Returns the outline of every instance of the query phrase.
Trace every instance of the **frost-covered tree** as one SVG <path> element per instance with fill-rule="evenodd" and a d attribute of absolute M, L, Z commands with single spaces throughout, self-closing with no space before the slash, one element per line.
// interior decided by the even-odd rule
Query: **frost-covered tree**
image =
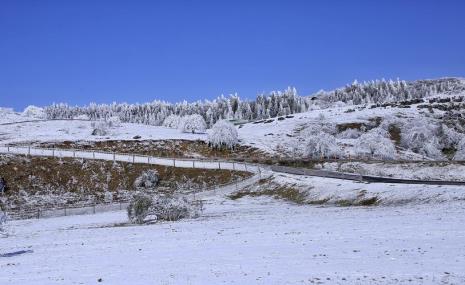
<path fill-rule="evenodd" d="M 389 102 L 396 101 L 402 101 L 421 98 L 440 93 L 459 93 L 465 91 L 465 85 L 460 79 L 454 78 L 440 78 L 442 79 L 424 80 L 420 80 L 409 82 L 398 80 L 379 80 L 360 83 L 356 81 L 342 88 L 327 92 L 321 91 L 316 94 L 317 98 L 324 103 L 329 104 L 340 101 L 355 104 L 368 104 Z"/>
<path fill-rule="evenodd" d="M 442 147 L 445 148 L 456 148 L 457 146 L 464 136 L 463 134 L 459 133 L 452 128 L 449 127 L 443 124 L 438 128 L 438 133 L 439 141 Z"/>
<path fill-rule="evenodd" d="M 194 115 L 183 116 L 179 125 L 179 129 L 183 132 L 188 133 L 204 133 L 206 130 L 206 123 L 202 116 L 201 116 L 197 114 L 192 114 Z"/>
<path fill-rule="evenodd" d="M 340 149 L 336 142 L 335 137 L 329 134 L 322 132 L 314 134 L 310 134 L 305 140 L 305 148 L 304 153 L 307 157 L 315 159 L 325 158 L 329 158 L 340 155 Z"/>
<path fill-rule="evenodd" d="M 108 122 L 108 126 L 111 128 L 117 128 L 121 126 L 121 119 L 117 116 L 113 116 L 109 117 L 106 121 Z"/>
<path fill-rule="evenodd" d="M 110 126 L 109 122 L 102 120 L 98 120 L 100 121 L 95 121 L 91 123 L 92 131 L 92 133 L 90 134 L 97 136 L 103 136 L 108 135 Z"/>
<path fill-rule="evenodd" d="M 0 211 L 0 235 L 2 235 L 6 234 L 6 228 L 7 218 L 7 214 L 1 210 Z"/>
<path fill-rule="evenodd" d="M 220 148 L 224 147 L 229 148 L 233 148 L 238 142 L 238 133 L 236 127 L 231 123 L 225 120 L 222 120 L 215 123 L 215 124 L 211 129 L 208 136 L 208 141 L 209 145 L 215 148 Z"/>
<path fill-rule="evenodd" d="M 462 138 L 457 145 L 457 150 L 454 156 L 454 160 L 458 160 L 462 161 L 465 160 L 465 138 Z"/>
<path fill-rule="evenodd" d="M 181 120 L 180 116 L 171 114 L 167 117 L 166 118 L 163 122 L 163 126 L 169 128 L 177 129 L 179 126 Z"/>
<path fill-rule="evenodd" d="M 403 147 L 426 157 L 437 159 L 442 158 L 441 147 L 439 141 L 437 137 L 437 126 L 428 121 L 419 119 L 407 124 L 402 127 L 401 143 L 402 147 Z"/>
<path fill-rule="evenodd" d="M 22 115 L 26 117 L 38 119 L 44 119 L 46 118 L 46 114 L 43 108 L 32 105 L 30 105 L 26 107 L 23 112 Z"/>
<path fill-rule="evenodd" d="M 355 147 L 356 147 L 356 154 L 364 156 L 368 155 L 372 158 L 377 158 L 386 160 L 390 160 L 395 159 L 396 154 L 395 147 L 393 143 L 382 131 L 378 131 L 374 130 L 363 134 L 359 137 Z"/>
<path fill-rule="evenodd" d="M 58 104 L 54 104 L 45 108 L 47 118 L 52 119 L 70 119 L 80 115 L 85 115 L 92 120 L 101 120 L 113 116 L 119 116 L 122 122 L 149 124 L 150 125 L 161 125 L 169 115 L 176 115 L 181 117 L 194 114 L 197 114 L 203 117 L 209 127 L 213 126 L 216 121 L 224 119 L 242 119 L 249 120 L 269 118 L 271 116 L 284 115 L 290 113 L 297 113 L 307 111 L 312 102 L 309 97 L 299 97 L 295 88 L 289 88 L 284 91 L 274 91 L 267 95 L 262 94 L 257 96 L 256 100 L 248 101 L 241 100 L 237 94 L 233 94 L 228 97 L 221 96 L 212 101 L 207 100 L 188 103 L 186 101 L 173 104 L 161 101 L 154 101 L 149 103 L 139 104 L 116 103 L 110 104 L 98 104 L 92 103 L 86 106 L 71 106 L 62 103 Z"/>

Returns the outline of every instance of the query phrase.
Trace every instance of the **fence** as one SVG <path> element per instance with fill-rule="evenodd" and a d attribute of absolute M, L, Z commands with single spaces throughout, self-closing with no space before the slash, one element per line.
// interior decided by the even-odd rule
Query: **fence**
<path fill-rule="evenodd" d="M 0 153 L 8 153 L 32 156 L 42 156 L 64 158 L 76 158 L 126 162 L 133 163 L 140 163 L 167 166 L 181 168 L 215 169 L 224 170 L 242 171 L 256 173 L 261 172 L 260 165 L 247 163 L 248 162 L 240 162 L 221 160 L 192 159 L 170 158 L 166 158 L 143 155 L 138 154 L 120 153 L 100 151 L 94 151 L 71 149 L 39 148 L 27 146 L 0 146 Z"/>

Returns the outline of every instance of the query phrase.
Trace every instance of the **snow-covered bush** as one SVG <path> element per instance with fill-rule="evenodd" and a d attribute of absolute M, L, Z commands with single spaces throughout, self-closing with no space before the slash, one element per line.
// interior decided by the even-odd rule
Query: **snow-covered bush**
<path fill-rule="evenodd" d="M 177 129 L 179 126 L 181 119 L 181 117 L 177 115 L 169 115 L 163 122 L 163 126 L 169 128 Z"/>
<path fill-rule="evenodd" d="M 419 119 L 402 126 L 401 142 L 401 146 L 414 152 L 429 158 L 442 158 L 441 147 L 440 143 L 437 136 L 438 132 L 438 127 L 434 124 L 426 120 Z"/>
<path fill-rule="evenodd" d="M 104 121 L 103 120 L 99 121 L 95 121 L 91 123 L 92 128 L 93 130 L 91 134 L 93 135 L 100 136 L 104 136 L 108 134 L 109 132 L 110 125 L 108 121 Z"/>
<path fill-rule="evenodd" d="M 155 189 L 159 181 L 159 175 L 157 171 L 152 169 L 143 172 L 140 176 L 135 179 L 134 183 L 134 187 L 139 190 L 151 190 Z"/>
<path fill-rule="evenodd" d="M 46 118 L 46 114 L 43 108 L 32 105 L 30 105 L 25 108 L 22 114 L 23 116 L 33 118 L 40 119 L 44 119 Z"/>
<path fill-rule="evenodd" d="M 116 128 L 121 126 L 121 121 L 119 117 L 117 116 L 113 116 L 109 117 L 106 121 L 108 122 L 108 126 L 111 128 Z"/>
<path fill-rule="evenodd" d="M 131 201 L 127 209 L 128 217 L 131 222 L 139 224 L 142 224 L 147 216 L 148 216 L 151 210 L 151 207 L 153 203 L 151 198 L 149 196 L 143 195 L 136 195 Z"/>
<path fill-rule="evenodd" d="M 338 156 L 340 153 L 340 149 L 336 142 L 335 137 L 329 134 L 322 132 L 310 135 L 306 138 L 305 142 L 305 146 L 304 155 L 310 158 L 316 159 L 323 158 L 330 158 L 334 156 Z"/>
<path fill-rule="evenodd" d="M 208 142 L 210 146 L 217 148 L 225 147 L 228 148 L 233 148 L 238 142 L 238 133 L 236 127 L 231 123 L 225 120 L 222 120 L 215 123 L 212 128 L 208 136 Z"/>
<path fill-rule="evenodd" d="M 462 138 L 460 142 L 457 145 L 457 150 L 454 156 L 454 160 L 465 160 L 465 138 Z"/>
<path fill-rule="evenodd" d="M 342 139 L 355 139 L 359 138 L 362 134 L 363 133 L 356 129 L 349 128 L 344 131 L 340 132 L 342 133 L 337 134 L 337 138 Z"/>
<path fill-rule="evenodd" d="M 464 136 L 463 134 L 459 133 L 452 128 L 449 128 L 449 127 L 445 125 L 441 125 L 439 128 L 439 139 L 442 147 L 445 148 L 456 148 Z"/>
<path fill-rule="evenodd" d="M 195 114 L 191 115 L 185 116 L 181 119 L 179 126 L 179 128 L 182 132 L 189 133 L 204 133 L 206 130 L 206 123 L 204 119 L 201 115 Z"/>
<path fill-rule="evenodd" d="M 169 196 L 155 198 L 152 207 L 151 214 L 155 215 L 158 220 L 175 221 L 184 218 L 197 217 L 199 213 L 199 209 L 190 201 L 185 197 Z"/>
<path fill-rule="evenodd" d="M 141 224 L 145 221 L 148 216 L 154 216 L 156 220 L 175 221 L 183 218 L 196 217 L 199 215 L 199 206 L 193 203 L 184 197 L 170 196 L 158 196 L 151 198 L 145 195 L 138 195 L 133 198 L 128 207 L 128 217 L 131 222 Z"/>
<path fill-rule="evenodd" d="M 396 153 L 394 143 L 381 131 L 373 130 L 360 136 L 357 142 L 356 147 L 356 153 L 363 156 L 367 155 L 373 158 L 386 159 L 390 160 L 395 158 Z"/>

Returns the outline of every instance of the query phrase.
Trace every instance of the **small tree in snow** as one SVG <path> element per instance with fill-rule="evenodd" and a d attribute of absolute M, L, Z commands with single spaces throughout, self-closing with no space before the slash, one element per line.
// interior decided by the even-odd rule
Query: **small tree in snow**
<path fill-rule="evenodd" d="M 0 233 L 1 235 L 5 235 L 6 234 L 6 230 L 7 216 L 5 212 L 4 214 L 4 212 L 0 210 Z"/>
<path fill-rule="evenodd" d="M 163 126 L 169 128 L 177 129 L 179 127 L 181 119 L 181 117 L 177 115 L 169 115 L 163 122 Z"/>
<path fill-rule="evenodd" d="M 189 133 L 204 133 L 206 130 L 206 123 L 202 116 L 197 114 L 193 114 L 193 115 L 184 116 L 181 121 L 179 127 L 179 128 L 182 132 Z"/>
<path fill-rule="evenodd" d="M 356 153 L 364 155 L 368 155 L 372 157 L 383 159 L 390 159 L 388 160 L 394 159 L 396 154 L 395 147 L 392 141 L 380 132 L 375 131 L 371 131 L 360 136 L 357 142 L 356 147 Z"/>
<path fill-rule="evenodd" d="M 102 120 L 100 121 L 95 121 L 91 123 L 92 129 L 93 129 L 92 134 L 92 135 L 99 136 L 104 136 L 108 134 L 109 132 L 110 125 L 109 124 L 107 121 L 102 121 Z"/>
<path fill-rule="evenodd" d="M 149 214 L 153 203 L 151 198 L 149 196 L 143 195 L 136 195 L 131 201 L 127 209 L 128 217 L 131 222 L 139 224 L 142 224 L 146 218 Z"/>
<path fill-rule="evenodd" d="M 236 127 L 231 123 L 225 120 L 221 120 L 216 123 L 212 128 L 208 136 L 208 141 L 210 146 L 217 148 L 225 147 L 229 148 L 233 148 L 238 142 L 238 133 Z"/>
<path fill-rule="evenodd" d="M 306 138 L 305 145 L 305 149 L 304 154 L 308 157 L 316 159 L 323 158 L 329 158 L 340 154 L 340 149 L 336 142 L 335 137 L 329 134 L 322 132 L 310 135 Z"/>

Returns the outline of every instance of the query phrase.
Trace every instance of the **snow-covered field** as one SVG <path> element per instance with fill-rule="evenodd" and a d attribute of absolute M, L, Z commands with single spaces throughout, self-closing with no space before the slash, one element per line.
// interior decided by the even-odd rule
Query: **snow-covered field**
<path fill-rule="evenodd" d="M 234 201 L 228 200 L 208 205 L 202 217 L 194 220 L 139 226 L 124 226 L 127 220 L 125 212 L 35 220 L 14 221 L 10 226 L 11 237 L 0 239 L 0 254 L 24 250 L 32 251 L 17 256 L 0 258 L 0 284 L 98 284 L 100 278 L 102 284 L 459 284 L 465 283 L 465 226 L 464 205 L 461 201 L 446 204 L 397 207 L 332 207 L 298 206 L 269 198 L 242 198 Z"/>
<path fill-rule="evenodd" d="M 102 136 L 98 136 L 92 135 L 91 121 L 67 120 L 55 120 L 53 121 L 46 121 L 30 122 L 0 126 L 0 144 L 17 143 L 42 142 L 59 141 L 73 141 L 84 140 L 88 141 L 117 140 L 132 140 L 136 135 L 141 137 L 138 139 L 149 140 L 182 139 L 190 140 L 205 139 L 207 134 L 201 134 L 183 133 L 176 129 L 172 129 L 160 126 L 153 126 L 141 124 L 122 123 L 120 127 L 111 128 L 108 135 Z"/>

